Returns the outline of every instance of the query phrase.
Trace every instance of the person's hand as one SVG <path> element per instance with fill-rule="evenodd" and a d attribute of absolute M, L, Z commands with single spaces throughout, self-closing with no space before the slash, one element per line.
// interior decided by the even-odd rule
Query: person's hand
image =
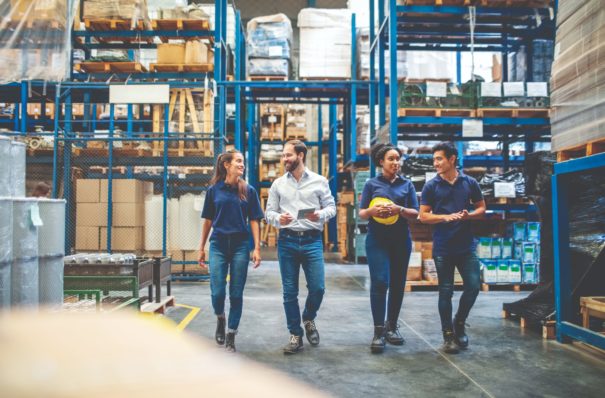
<path fill-rule="evenodd" d="M 208 269 L 208 265 L 205 260 L 206 260 L 206 254 L 204 250 L 203 249 L 199 251 L 198 263 L 202 270 L 207 271 Z"/>
<path fill-rule="evenodd" d="M 447 223 L 457 221 L 462 219 L 462 212 L 457 212 L 459 213 L 454 213 L 447 215 L 444 216 L 444 221 Z"/>
<path fill-rule="evenodd" d="M 286 225 L 290 223 L 294 220 L 294 218 L 291 214 L 287 213 L 282 213 L 284 214 L 281 214 L 279 219 L 280 225 Z"/>
<path fill-rule="evenodd" d="M 312 213 L 308 213 L 305 218 L 311 221 L 315 222 L 319 221 L 320 217 L 319 216 L 319 212 L 316 211 Z"/>
<path fill-rule="evenodd" d="M 385 204 L 384 207 L 386 213 L 386 217 L 390 217 L 399 214 L 401 210 L 401 207 L 395 204 Z"/>
<path fill-rule="evenodd" d="M 261 263 L 260 247 L 259 249 L 255 249 L 252 254 L 252 261 L 254 264 L 253 268 L 255 269 L 259 267 Z"/>
<path fill-rule="evenodd" d="M 368 209 L 369 210 L 368 212 L 371 217 L 385 218 L 386 217 L 386 212 L 384 204 L 378 204 Z"/>
<path fill-rule="evenodd" d="M 461 216 L 461 220 L 468 220 L 470 218 L 470 214 L 469 214 L 468 210 L 464 209 L 461 213 L 460 211 Z"/>

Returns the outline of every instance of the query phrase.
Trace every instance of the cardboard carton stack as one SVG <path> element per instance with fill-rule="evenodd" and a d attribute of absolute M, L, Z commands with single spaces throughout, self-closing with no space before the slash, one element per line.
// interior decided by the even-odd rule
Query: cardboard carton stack
<path fill-rule="evenodd" d="M 145 223 L 144 202 L 144 197 L 152 192 L 152 183 L 131 179 L 114 179 L 112 183 L 112 213 L 111 246 L 112 251 L 119 251 L 138 252 L 143 250 L 144 228 Z M 75 250 L 80 251 L 107 251 L 108 180 L 102 179 L 78 179 L 76 183 L 76 233 Z"/>
<path fill-rule="evenodd" d="M 341 192 L 338 194 L 337 215 L 338 247 L 338 249 L 342 258 L 345 259 L 349 256 L 350 251 L 349 242 L 349 231 L 350 225 L 354 224 L 353 214 L 355 210 L 354 206 L 355 196 L 354 192 Z"/>

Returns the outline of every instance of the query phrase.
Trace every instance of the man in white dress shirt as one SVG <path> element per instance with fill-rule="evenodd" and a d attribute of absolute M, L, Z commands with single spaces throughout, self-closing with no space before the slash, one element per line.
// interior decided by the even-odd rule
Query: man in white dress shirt
<path fill-rule="evenodd" d="M 291 140 L 284 145 L 282 156 L 286 173 L 274 181 L 270 189 L 266 210 L 266 221 L 279 229 L 278 253 L 283 289 L 284 306 L 288 328 L 291 335 L 288 344 L 283 348 L 284 354 L 294 354 L 303 350 L 301 316 L 298 302 L 299 282 L 299 274 L 301 265 L 307 282 L 308 293 L 302 318 L 307 338 L 310 344 L 314 346 L 319 345 L 319 335 L 314 321 L 323 298 L 325 288 L 322 233 L 324 224 L 336 214 L 335 202 L 326 178 L 305 168 L 307 149 L 304 143 L 298 140 Z"/>

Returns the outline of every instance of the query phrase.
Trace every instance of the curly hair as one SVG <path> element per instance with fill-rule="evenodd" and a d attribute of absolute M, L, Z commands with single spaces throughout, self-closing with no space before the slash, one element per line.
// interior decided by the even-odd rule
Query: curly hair
<path fill-rule="evenodd" d="M 387 152 L 394 150 L 398 152 L 401 157 L 402 153 L 400 149 L 390 143 L 378 143 L 373 145 L 371 149 L 371 158 L 375 165 L 380 165 L 380 161 L 383 160 Z"/>

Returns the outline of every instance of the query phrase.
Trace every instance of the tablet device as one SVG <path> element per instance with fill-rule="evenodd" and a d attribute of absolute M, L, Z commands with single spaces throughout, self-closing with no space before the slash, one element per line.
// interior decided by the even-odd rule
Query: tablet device
<path fill-rule="evenodd" d="M 309 214 L 313 214 L 316 210 L 315 208 L 308 208 L 306 209 L 301 209 L 298 211 L 297 218 L 298 220 L 305 219 L 306 219 Z"/>

